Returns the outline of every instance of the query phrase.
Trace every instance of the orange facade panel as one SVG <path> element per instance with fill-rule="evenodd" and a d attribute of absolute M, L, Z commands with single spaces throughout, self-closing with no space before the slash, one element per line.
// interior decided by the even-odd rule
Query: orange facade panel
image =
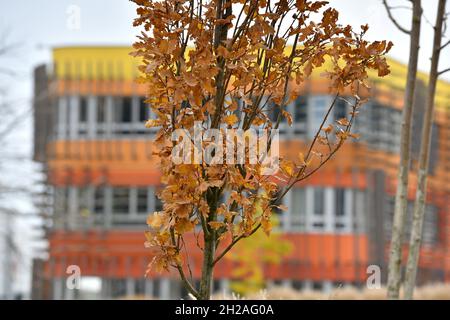
<path fill-rule="evenodd" d="M 58 277 L 64 276 L 67 266 L 71 264 L 79 265 L 83 275 L 100 276 L 105 277 L 109 276 L 122 277 L 128 276 L 136 278 L 144 277 L 146 267 L 151 259 L 151 250 L 144 248 L 145 237 L 143 231 L 114 231 L 65 232 L 61 231 L 53 232 L 50 238 L 50 262 L 47 267 L 46 272 Z M 267 276 L 272 279 L 280 279 L 288 277 L 295 280 L 309 279 L 314 280 L 327 279 L 335 281 L 344 280 L 354 281 L 359 280 L 362 275 L 361 270 L 368 264 L 367 245 L 367 237 L 363 235 L 337 234 L 313 234 L 289 233 L 282 236 L 293 244 L 293 249 L 289 256 L 279 265 L 270 265 L 262 266 Z M 194 278 L 200 277 L 201 271 L 201 253 L 197 246 L 194 235 L 190 234 L 185 239 Z M 218 278 L 233 278 L 232 270 L 235 263 L 226 258 L 218 264 L 214 274 Z M 150 272 L 150 277 L 159 276 Z M 172 271 L 168 276 L 176 276 Z"/>
<path fill-rule="evenodd" d="M 147 267 L 152 257 L 151 250 L 144 248 L 144 230 L 138 231 L 113 231 L 66 232 L 62 231 L 53 232 L 50 238 L 50 259 L 45 268 L 47 276 L 56 277 L 67 277 L 66 270 L 69 265 L 78 265 L 83 275 L 87 276 L 144 278 Z M 371 260 L 368 254 L 368 239 L 366 235 L 344 234 L 320 234 L 288 233 L 281 236 L 293 244 L 293 250 L 280 264 L 272 265 L 262 265 L 266 278 L 274 280 L 288 279 L 297 280 L 360 282 L 367 278 L 366 269 Z M 420 267 L 434 269 L 443 267 L 450 273 L 450 263 L 442 265 L 442 262 L 450 261 L 450 253 L 442 249 L 433 249 L 424 247 L 421 252 Z M 193 277 L 199 279 L 201 272 L 201 252 L 198 248 L 193 234 L 188 234 L 185 240 Z M 233 278 L 233 270 L 238 265 L 225 257 L 217 266 L 215 270 L 215 278 Z M 177 277 L 176 271 L 172 270 L 168 273 L 158 274 L 152 272 L 148 273 L 150 278 L 163 276 L 168 277 Z"/>

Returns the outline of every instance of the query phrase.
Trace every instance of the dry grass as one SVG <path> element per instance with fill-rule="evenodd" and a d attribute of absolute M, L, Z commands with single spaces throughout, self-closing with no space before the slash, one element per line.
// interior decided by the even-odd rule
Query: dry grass
<path fill-rule="evenodd" d="M 267 300 L 353 300 L 381 300 L 386 299 L 386 288 L 376 289 L 367 289 L 362 290 L 352 287 L 347 286 L 335 289 L 330 293 L 324 293 L 319 291 L 307 290 L 298 291 L 287 287 L 275 287 L 242 297 L 234 294 L 217 293 L 213 297 L 213 299 L 220 300 L 240 300 L 244 299 Z M 450 284 L 434 284 L 421 287 L 415 290 L 414 298 L 422 300 L 450 300 Z"/>

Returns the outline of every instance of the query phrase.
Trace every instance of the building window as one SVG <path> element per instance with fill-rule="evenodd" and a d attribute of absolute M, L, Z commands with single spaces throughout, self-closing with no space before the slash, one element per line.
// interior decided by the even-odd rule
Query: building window
<path fill-rule="evenodd" d="M 308 135 L 311 137 L 315 135 L 317 130 L 322 123 L 325 115 L 327 111 L 329 104 L 329 96 L 314 96 L 309 99 L 309 106 L 308 106 L 310 114 L 309 126 L 309 130 Z M 328 119 L 326 125 L 332 121 L 332 119 Z"/>
<path fill-rule="evenodd" d="M 139 110 L 139 121 L 142 122 L 148 120 L 149 116 L 148 115 L 149 111 L 149 107 L 147 103 L 145 103 L 146 98 L 145 97 L 141 97 L 140 99 Z"/>
<path fill-rule="evenodd" d="M 335 211 L 336 216 L 344 216 L 345 214 L 345 189 L 341 188 L 337 188 L 336 191 L 336 195 L 335 200 L 336 200 L 335 204 L 336 212 Z"/>
<path fill-rule="evenodd" d="M 121 122 L 126 123 L 130 123 L 132 120 L 132 101 L 131 97 L 124 97 L 122 100 L 122 109 Z"/>
<path fill-rule="evenodd" d="M 124 279 L 119 278 L 115 278 L 110 280 L 111 282 L 111 297 L 113 298 L 124 297 L 126 294 L 126 280 Z"/>
<path fill-rule="evenodd" d="M 113 197 L 112 201 L 113 203 L 112 207 L 113 209 L 113 213 L 118 214 L 128 214 L 129 212 L 129 188 L 125 187 L 115 187 L 117 188 L 113 188 Z"/>
<path fill-rule="evenodd" d="M 144 214 L 148 213 L 147 210 L 147 201 L 148 189 L 146 188 L 138 188 L 137 191 L 137 212 L 140 214 Z"/>
<path fill-rule="evenodd" d="M 299 96 L 295 101 L 294 108 L 295 106 L 294 113 L 294 121 L 297 123 L 306 123 L 307 117 L 307 98 L 304 96 Z"/>
<path fill-rule="evenodd" d="M 106 99 L 104 96 L 101 96 L 97 97 L 97 122 L 100 123 L 104 123 L 106 120 Z"/>
<path fill-rule="evenodd" d="M 307 97 L 303 96 L 296 98 L 294 105 L 293 115 L 294 119 L 294 133 L 297 134 L 304 134 L 306 133 L 307 123 L 308 109 L 307 102 Z"/>
<path fill-rule="evenodd" d="M 105 188 L 103 187 L 97 187 L 96 189 L 95 187 L 94 198 L 94 213 L 96 214 L 100 214 L 104 213 L 105 195 Z"/>
<path fill-rule="evenodd" d="M 68 212 L 68 190 L 70 190 L 66 187 L 61 187 L 63 188 L 57 188 L 55 189 L 54 200 L 54 209 L 57 214 L 64 214 Z"/>
<path fill-rule="evenodd" d="M 323 215 L 324 213 L 324 189 L 319 187 L 317 187 L 313 189 L 314 191 L 314 214 L 317 215 Z"/>
<path fill-rule="evenodd" d="M 78 194 L 78 203 L 80 214 L 84 215 L 89 213 L 90 201 L 89 202 L 90 193 L 90 189 L 86 187 L 82 187 L 84 188 L 80 188 Z"/>
<path fill-rule="evenodd" d="M 295 188 L 293 189 L 292 190 L 292 206 L 290 210 L 291 212 L 291 224 L 293 228 L 297 227 L 304 226 L 305 221 L 306 205 L 306 190 L 303 188 Z"/>
<path fill-rule="evenodd" d="M 156 211 L 162 211 L 163 209 L 163 204 L 161 200 L 158 196 L 160 190 L 155 190 L 154 197 L 155 208 L 153 209 Z"/>
<path fill-rule="evenodd" d="M 273 122 L 275 123 L 280 115 L 281 111 L 279 106 L 274 103 L 273 101 L 268 101 L 270 102 L 267 102 L 268 107 L 267 107 L 269 119 Z M 284 117 L 281 116 L 282 120 Z"/>
<path fill-rule="evenodd" d="M 346 101 L 342 99 L 338 99 L 336 102 L 335 108 L 334 111 L 335 120 L 337 120 L 348 117 L 347 116 L 346 109 L 347 102 Z"/>
<path fill-rule="evenodd" d="M 115 118 L 115 123 L 131 123 L 132 119 L 132 101 L 131 97 L 121 97 L 123 98 L 119 98 L 115 99 L 115 108 L 114 113 L 115 115 L 114 120 Z"/>
<path fill-rule="evenodd" d="M 80 123 L 84 123 L 87 122 L 88 112 L 88 102 L 86 97 L 80 97 L 79 112 L 79 121 Z"/>

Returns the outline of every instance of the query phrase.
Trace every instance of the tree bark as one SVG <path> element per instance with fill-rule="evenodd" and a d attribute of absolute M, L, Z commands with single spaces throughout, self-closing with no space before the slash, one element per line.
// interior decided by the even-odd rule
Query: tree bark
<path fill-rule="evenodd" d="M 421 136 L 421 145 L 419 158 L 418 177 L 411 234 L 410 240 L 408 257 L 405 276 L 405 299 L 412 299 L 413 295 L 417 272 L 420 248 L 422 240 L 422 233 L 425 210 L 425 205 L 427 186 L 427 175 L 429 164 L 430 150 L 432 131 L 432 127 L 434 112 L 434 104 L 437 80 L 438 78 L 438 67 L 441 49 L 442 31 L 445 13 L 446 0 L 439 0 L 434 31 L 433 50 L 432 54 L 428 88 L 425 113 Z"/>
<path fill-rule="evenodd" d="M 216 242 L 215 232 L 212 228 L 209 235 L 207 234 L 204 235 L 205 244 L 204 249 L 204 255 L 202 269 L 202 273 L 199 292 L 199 300 L 208 300 L 210 299 L 213 277 L 213 271 L 214 267 L 213 263 L 214 261 Z"/>
<path fill-rule="evenodd" d="M 402 243 L 407 207 L 408 185 L 408 178 L 410 159 L 411 130 L 417 69 L 420 37 L 420 32 L 422 9 L 420 0 L 413 0 L 412 26 L 410 33 L 410 49 L 404 107 L 402 113 L 400 152 L 400 162 L 397 179 L 397 187 L 395 199 L 395 205 L 391 239 L 388 272 L 388 282 L 387 295 L 389 299 L 398 299 L 401 282 Z"/>

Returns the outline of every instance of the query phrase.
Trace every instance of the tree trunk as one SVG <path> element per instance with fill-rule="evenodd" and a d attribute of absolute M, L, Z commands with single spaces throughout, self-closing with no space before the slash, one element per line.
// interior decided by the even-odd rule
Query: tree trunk
<path fill-rule="evenodd" d="M 212 222 L 216 221 L 217 215 L 217 209 L 220 193 L 214 188 L 210 190 L 214 194 L 208 198 L 208 204 L 210 208 L 210 213 L 203 231 L 204 231 L 204 242 L 203 259 L 202 272 L 199 291 L 199 300 L 210 300 L 213 277 L 214 261 L 217 243 L 217 231 L 209 227 L 208 222 Z M 225 89 L 224 79 L 225 71 L 225 66 L 223 58 L 219 57 L 218 60 L 219 71 L 216 77 L 216 95 L 215 99 L 216 115 L 211 124 L 211 128 L 218 128 L 220 123 L 220 109 L 222 108 Z M 231 0 L 219 0 L 216 5 L 216 19 L 225 19 L 232 15 L 232 4 Z M 229 25 L 218 25 L 215 27 L 214 38 L 214 47 L 216 48 L 227 40 Z"/>
<path fill-rule="evenodd" d="M 415 283 L 422 237 L 422 233 L 425 210 L 425 205 L 427 186 L 427 175 L 429 163 L 432 127 L 434 112 L 434 102 L 436 87 L 438 76 L 438 69 L 441 47 L 442 31 L 445 13 L 446 0 L 439 0 L 435 25 L 433 47 L 426 104 L 422 133 L 418 172 L 418 178 L 411 234 L 408 257 L 405 276 L 405 299 L 412 299 Z"/>
<path fill-rule="evenodd" d="M 408 175 L 409 171 L 412 117 L 418 60 L 422 9 L 420 0 L 413 0 L 412 27 L 410 33 L 410 49 L 404 107 L 402 113 L 400 152 L 400 162 L 397 179 L 397 187 L 395 199 L 395 204 L 390 251 L 388 271 L 388 290 L 387 295 L 389 299 L 398 299 L 401 281 L 402 241 L 407 208 L 408 184 Z"/>
<path fill-rule="evenodd" d="M 210 299 L 213 277 L 213 264 L 215 253 L 215 232 L 211 228 L 211 233 L 204 236 L 205 244 L 204 249 L 204 253 L 201 279 L 199 293 L 199 300 L 208 300 Z"/>

